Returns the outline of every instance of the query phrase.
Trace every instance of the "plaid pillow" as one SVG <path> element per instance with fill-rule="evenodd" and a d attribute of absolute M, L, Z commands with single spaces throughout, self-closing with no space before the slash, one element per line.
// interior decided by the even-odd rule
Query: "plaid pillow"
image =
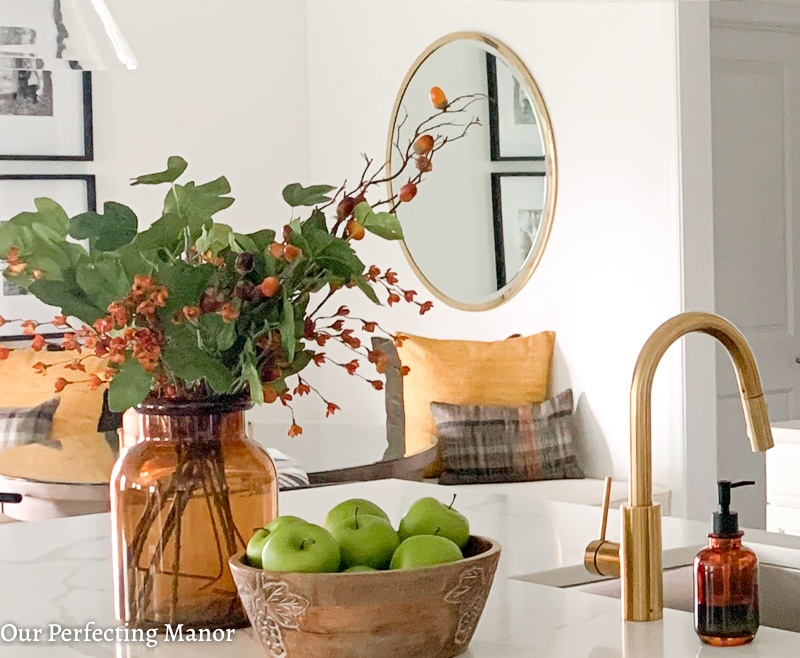
<path fill-rule="evenodd" d="M 543 404 L 520 406 L 491 406 L 455 405 L 435 402 L 430 405 L 437 428 L 444 469 L 439 481 L 443 484 L 460 484 L 529 481 L 560 479 L 579 479 L 584 477 L 576 456 L 572 438 L 573 395 L 570 389 Z"/>
<path fill-rule="evenodd" d="M 51 429 L 54 415 L 60 403 L 60 398 L 53 398 L 33 408 L 0 408 L 0 451 L 15 447 L 33 444 L 41 444 L 51 448 L 60 449 L 62 445 L 58 442 L 50 440 Z"/>
<path fill-rule="evenodd" d="M 310 485 L 307 473 L 303 470 L 302 465 L 292 457 L 276 449 L 270 448 L 267 451 L 276 466 L 278 477 L 279 490 L 282 491 L 306 486 Z"/>

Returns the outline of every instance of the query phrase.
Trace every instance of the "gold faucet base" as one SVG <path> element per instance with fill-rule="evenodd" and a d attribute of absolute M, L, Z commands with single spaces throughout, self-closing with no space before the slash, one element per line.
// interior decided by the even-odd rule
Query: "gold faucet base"
<path fill-rule="evenodd" d="M 622 613 L 625 620 L 642 622 L 658 620 L 663 617 L 662 547 L 661 514 L 660 503 L 651 505 L 632 507 L 628 505 L 621 506 L 621 571 Z"/>

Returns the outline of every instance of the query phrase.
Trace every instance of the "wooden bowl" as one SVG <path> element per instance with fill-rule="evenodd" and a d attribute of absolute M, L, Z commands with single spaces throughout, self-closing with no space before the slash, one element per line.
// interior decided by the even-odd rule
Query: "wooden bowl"
<path fill-rule="evenodd" d="M 464 551 L 465 559 L 453 563 L 416 569 L 359 573 L 312 574 L 266 571 L 247 566 L 242 552 L 230 558 L 230 566 L 243 604 L 252 625 L 270 658 L 448 658 L 464 653 L 472 638 L 489 594 L 502 548 L 492 539 L 472 535 Z"/>

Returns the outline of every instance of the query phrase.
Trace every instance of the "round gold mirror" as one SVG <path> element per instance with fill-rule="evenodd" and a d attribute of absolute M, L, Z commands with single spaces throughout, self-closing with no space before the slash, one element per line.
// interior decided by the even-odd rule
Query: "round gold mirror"
<path fill-rule="evenodd" d="M 414 199 L 397 209 L 404 233 L 403 250 L 416 273 L 434 296 L 456 308 L 475 311 L 496 307 L 514 296 L 526 284 L 542 257 L 552 225 L 556 196 L 557 171 L 554 138 L 548 113 L 535 80 L 517 55 L 505 45 L 480 33 L 465 32 L 448 35 L 429 46 L 412 66 L 402 85 L 394 106 L 387 147 L 390 197 L 417 173 L 399 170 L 409 144 L 418 138 L 416 127 L 434 112 L 432 88 L 439 88 L 449 102 L 424 129 L 438 142 L 450 142 L 436 157 L 435 171 L 430 174 Z"/>

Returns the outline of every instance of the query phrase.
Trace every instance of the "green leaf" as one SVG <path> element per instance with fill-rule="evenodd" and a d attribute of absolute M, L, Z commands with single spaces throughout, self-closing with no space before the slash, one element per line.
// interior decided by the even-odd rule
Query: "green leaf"
<path fill-rule="evenodd" d="M 294 183 L 285 187 L 282 193 L 284 199 L 287 204 L 292 207 L 305 206 L 314 206 L 331 200 L 325 194 L 337 188 L 327 185 L 315 185 L 305 188 L 300 183 Z"/>
<path fill-rule="evenodd" d="M 221 196 L 232 193 L 231 187 L 229 182 L 226 177 L 222 176 L 210 182 L 194 187 L 196 194 L 214 196 Z"/>
<path fill-rule="evenodd" d="M 257 359 L 256 354 L 250 339 L 248 339 L 242 351 L 240 362 L 241 362 L 242 375 L 248 384 L 251 397 L 254 403 L 261 404 L 264 402 L 262 385 L 257 366 Z"/>
<path fill-rule="evenodd" d="M 198 186 L 193 182 L 189 182 L 185 186 L 177 185 L 165 197 L 164 213 L 176 213 L 186 218 L 193 235 L 200 232 L 202 226 L 211 226 L 210 222 L 213 215 L 229 207 L 234 203 L 234 198 L 221 196 L 230 192 L 230 186 L 226 178 L 222 177 L 214 181 Z"/>
<path fill-rule="evenodd" d="M 137 236 L 138 226 L 138 220 L 135 214 L 131 209 L 124 205 L 108 201 L 104 206 L 104 214 L 89 212 L 78 215 L 69 221 L 69 235 L 78 240 L 90 240 L 91 248 L 102 252 L 113 251 L 127 245 Z"/>
<path fill-rule="evenodd" d="M 249 236 L 238 233 L 232 233 L 229 238 L 231 242 L 231 249 L 239 253 L 243 252 L 258 253 L 258 247 L 254 241 Z"/>
<path fill-rule="evenodd" d="M 211 278 L 218 270 L 215 265 L 209 264 L 193 266 L 180 260 L 171 265 L 161 268 L 156 277 L 158 282 L 167 287 L 168 296 L 166 305 L 160 313 L 162 317 L 168 320 L 185 306 L 198 306 L 203 293 L 209 286 Z"/>
<path fill-rule="evenodd" d="M 60 205 L 51 199 L 45 198 L 37 198 L 34 202 L 38 211 L 39 221 L 44 224 L 55 230 L 62 238 L 66 236 L 69 220 L 68 215 Z"/>
<path fill-rule="evenodd" d="M 98 308 L 105 309 L 113 302 L 123 298 L 131 287 L 127 285 L 127 276 L 119 261 L 114 259 L 94 262 L 87 261 L 78 265 L 75 274 L 77 282 L 89 300 Z"/>
<path fill-rule="evenodd" d="M 85 295 L 81 289 L 77 289 L 62 281 L 53 281 L 44 279 L 33 282 L 28 288 L 31 293 L 44 303 L 61 309 L 65 315 L 77 317 L 87 324 L 91 324 L 101 317 L 106 315 L 105 311 L 95 305 Z"/>
<path fill-rule="evenodd" d="M 261 230 L 247 235 L 256 245 L 259 252 L 264 253 L 271 244 L 275 241 L 276 234 L 275 230 L 267 229 Z"/>
<path fill-rule="evenodd" d="M 362 202 L 355 208 L 354 215 L 355 219 L 367 230 L 387 240 L 398 240 L 403 239 L 402 227 L 397 217 L 393 214 L 384 212 L 375 213 L 367 202 Z"/>
<path fill-rule="evenodd" d="M 54 242 L 62 242 L 66 236 L 66 226 L 64 222 L 65 213 L 58 204 L 49 199 L 40 198 L 35 201 L 37 208 L 37 212 L 23 212 L 2 223 L 0 227 L 0 257 L 5 257 L 10 247 L 17 247 L 24 253 L 30 253 L 37 239 L 34 230 L 42 237 Z"/>
<path fill-rule="evenodd" d="M 354 217 L 359 223 L 363 224 L 366 219 L 369 215 L 374 214 L 372 209 L 370 205 L 366 202 L 360 202 L 356 207 L 354 211 Z"/>
<path fill-rule="evenodd" d="M 305 239 L 306 249 L 312 256 L 316 256 L 324 252 L 327 247 L 333 243 L 336 238 L 328 233 L 307 225 L 303 230 L 303 236 Z"/>
<path fill-rule="evenodd" d="M 210 251 L 213 257 L 216 257 L 221 250 L 229 247 L 229 241 L 232 230 L 230 226 L 219 223 L 214 223 L 209 230 L 203 227 L 201 235 L 197 240 L 195 245 L 199 253 L 203 254 Z"/>
<path fill-rule="evenodd" d="M 235 380 L 233 374 L 221 361 L 213 357 L 199 347 L 197 331 L 187 323 L 180 325 L 171 325 L 168 329 L 168 343 L 163 352 L 163 358 L 166 364 L 178 378 L 188 383 L 196 382 L 205 379 L 214 391 L 218 393 L 227 393 Z"/>
<path fill-rule="evenodd" d="M 184 159 L 178 156 L 172 156 L 168 158 L 167 170 L 153 174 L 145 175 L 132 179 L 132 185 L 138 185 L 142 184 L 149 185 L 155 185 L 165 183 L 172 183 L 184 173 L 188 165 Z"/>
<path fill-rule="evenodd" d="M 282 372 L 282 377 L 285 378 L 298 373 L 305 369 L 311 361 L 315 353 L 312 351 L 304 350 L 299 352 L 298 352 L 291 364 Z"/>
<path fill-rule="evenodd" d="M 336 276 L 346 279 L 362 274 L 365 268 L 364 263 L 360 260 L 347 242 L 339 238 L 334 238 L 332 242 L 320 253 L 316 257 L 317 262 Z"/>
<path fill-rule="evenodd" d="M 362 224 L 365 229 L 373 233 L 386 240 L 399 240 L 403 239 L 402 227 L 397 217 L 393 214 L 383 212 L 379 213 L 372 213 L 368 215 Z"/>
<path fill-rule="evenodd" d="M 22 255 L 31 270 L 39 270 L 44 273 L 44 278 L 58 281 L 63 280 L 65 271 L 69 269 L 71 265 L 70 257 L 63 249 L 64 243 L 59 243 L 43 237 L 38 232 L 46 227 L 36 226 L 33 232 L 29 249 L 23 250 Z"/>
<path fill-rule="evenodd" d="M 312 251 L 304 235 L 302 226 L 297 218 L 288 223 L 291 230 L 288 236 L 288 243 L 299 248 L 307 255 Z"/>
<path fill-rule="evenodd" d="M 374 290 L 370 284 L 362 275 L 358 275 L 351 278 L 356 282 L 359 289 L 374 303 L 378 305 L 382 305 Z"/>
<path fill-rule="evenodd" d="M 199 317 L 197 323 L 199 331 L 200 345 L 211 351 L 224 352 L 232 347 L 236 339 L 236 323 L 232 322 L 228 323 L 224 322 L 221 316 L 217 314 L 204 314 Z"/>
<path fill-rule="evenodd" d="M 296 343 L 295 336 L 295 322 L 293 308 L 292 304 L 288 297 L 284 297 L 281 314 L 280 322 L 278 328 L 281 335 L 281 341 L 286 361 L 290 362 L 294 360 Z"/>
<path fill-rule="evenodd" d="M 136 359 L 129 358 L 122 366 L 114 377 L 109 387 L 108 397 L 109 409 L 113 412 L 123 412 L 141 403 L 148 395 L 152 386 L 152 375 L 145 370 Z"/>
<path fill-rule="evenodd" d="M 175 213 L 167 213 L 154 223 L 145 231 L 137 235 L 131 244 L 137 251 L 152 251 L 162 248 L 172 252 L 183 238 L 183 231 L 187 225 L 187 219 Z"/>
<path fill-rule="evenodd" d="M 118 258 L 127 278 L 127 286 L 130 290 L 136 275 L 148 276 L 154 274 L 157 269 L 156 264 L 152 262 L 148 256 L 136 247 L 136 241 L 130 245 L 121 249 L 117 253 Z"/>
<path fill-rule="evenodd" d="M 12 219 L 6 222 L 0 223 L 0 258 L 4 259 L 8 252 L 13 247 L 20 247 L 24 227 Z"/>
<path fill-rule="evenodd" d="M 323 212 L 315 208 L 312 212 L 310 217 L 303 224 L 303 229 L 312 229 L 326 233 L 328 233 L 328 228 L 326 218 Z"/>

